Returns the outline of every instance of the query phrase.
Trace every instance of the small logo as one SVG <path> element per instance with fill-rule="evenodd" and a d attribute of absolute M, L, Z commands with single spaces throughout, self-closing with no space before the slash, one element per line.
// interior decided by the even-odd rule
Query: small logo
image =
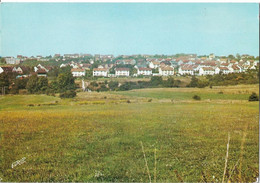
<path fill-rule="evenodd" d="M 13 163 L 12 163 L 11 167 L 13 168 L 17 166 L 17 165 L 21 165 L 21 164 L 25 163 L 25 159 L 27 158 L 24 157 L 20 160 L 18 160 Z"/>

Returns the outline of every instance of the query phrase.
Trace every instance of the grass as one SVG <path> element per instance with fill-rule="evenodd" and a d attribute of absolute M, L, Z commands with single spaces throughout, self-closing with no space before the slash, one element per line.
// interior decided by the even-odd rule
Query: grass
<path fill-rule="evenodd" d="M 155 182 L 178 182 L 182 180 L 186 182 L 209 181 L 218 182 L 222 181 L 227 147 L 227 137 L 230 132 L 230 138 L 225 180 L 230 177 L 230 182 L 253 182 L 258 175 L 259 165 L 259 144 L 258 140 L 259 128 L 258 120 L 259 102 L 247 102 L 240 93 L 235 100 L 244 102 L 230 103 L 221 103 L 214 99 L 209 102 L 204 100 L 202 93 L 208 96 L 215 95 L 220 95 L 209 89 L 191 89 L 190 93 L 198 93 L 202 96 L 202 100 L 197 102 L 186 96 L 181 97 L 179 89 L 148 89 L 139 92 L 154 99 L 150 102 L 138 97 L 126 95 L 126 92 L 78 93 L 77 98 L 61 100 L 59 98 L 42 95 L 6 96 L 0 98 L 0 177 L 5 181 L 35 182 L 40 181 L 63 181 L 68 182 L 81 181 L 146 182 L 150 181 Z M 163 101 L 157 96 L 161 95 L 168 96 L 169 92 L 178 93 L 180 102 L 174 104 L 169 100 Z M 26 156 L 26 162 L 12 169 L 10 164 Z M 256 86 L 248 86 L 245 90 L 241 85 L 235 92 L 246 90 L 255 90 Z M 57 105 L 44 105 L 29 107 L 28 104 L 46 104 L 58 101 Z M 227 87 L 222 87 L 223 95 L 229 91 Z M 231 92 L 224 100 L 233 100 Z M 126 103 L 128 99 L 132 103 Z"/>
<path fill-rule="evenodd" d="M 192 98 L 192 96 L 196 95 L 200 96 L 202 100 L 209 100 L 207 99 L 214 100 L 248 100 L 248 98 L 251 94 L 254 91 L 258 91 L 258 85 L 253 85 L 250 87 L 245 88 L 243 84 L 240 89 L 235 86 L 223 87 L 214 87 L 214 89 L 205 88 L 201 89 L 195 88 L 194 89 L 188 88 L 159 88 L 147 89 L 133 90 L 121 92 L 111 92 L 118 94 L 127 96 L 142 97 L 150 98 L 163 99 L 184 100 L 188 100 Z"/>

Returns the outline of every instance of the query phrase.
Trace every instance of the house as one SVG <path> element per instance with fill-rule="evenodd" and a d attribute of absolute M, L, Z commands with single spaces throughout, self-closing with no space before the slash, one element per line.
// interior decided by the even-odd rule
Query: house
<path fill-rule="evenodd" d="M 144 76 L 152 75 L 152 69 L 150 68 L 141 67 L 137 69 L 137 75 L 146 75 Z"/>
<path fill-rule="evenodd" d="M 175 75 L 174 74 L 174 68 L 173 68 L 169 66 L 164 66 L 166 67 L 159 68 L 159 74 L 163 76 Z"/>
<path fill-rule="evenodd" d="M 93 71 L 93 76 L 100 76 L 107 77 L 108 75 L 108 69 L 102 68 L 94 68 Z"/>
<path fill-rule="evenodd" d="M 79 65 L 81 66 L 81 68 L 88 70 L 91 68 L 91 64 L 83 63 Z"/>
<path fill-rule="evenodd" d="M 42 69 L 46 71 L 47 72 L 49 72 L 49 70 L 40 64 L 37 65 L 39 66 L 34 67 L 34 72 L 37 72 L 37 70 Z"/>
<path fill-rule="evenodd" d="M 214 69 L 211 67 L 201 67 L 199 70 L 199 75 L 214 75 L 215 73 L 215 69 Z"/>
<path fill-rule="evenodd" d="M 134 65 L 136 64 L 136 60 L 134 59 L 129 59 L 127 60 L 123 60 L 123 64 L 127 64 Z"/>
<path fill-rule="evenodd" d="M 2 66 L 1 68 L 0 66 L 0 74 L 4 72 L 7 73 L 9 73 L 13 71 L 13 67 L 6 66 Z"/>
<path fill-rule="evenodd" d="M 20 66 L 18 67 L 14 67 L 12 71 L 13 72 L 15 72 L 19 74 L 24 74 L 29 71 L 29 68 L 24 66 Z"/>
<path fill-rule="evenodd" d="M 231 65 L 233 66 L 229 68 L 231 74 L 232 73 L 238 73 L 242 71 L 240 67 L 237 65 Z"/>
<path fill-rule="evenodd" d="M 20 62 L 21 60 L 17 58 L 11 57 L 5 57 L 6 64 L 20 64 Z"/>
<path fill-rule="evenodd" d="M 130 74 L 130 69 L 128 68 L 115 68 L 115 76 L 129 76 Z"/>
<path fill-rule="evenodd" d="M 55 53 L 54 58 L 61 57 L 61 55 L 60 54 L 56 54 Z"/>
<path fill-rule="evenodd" d="M 66 65 L 68 64 L 63 64 L 63 62 L 60 66 L 60 68 L 68 66 Z"/>
<path fill-rule="evenodd" d="M 178 73 L 181 75 L 186 75 L 186 74 L 190 75 L 194 75 L 194 70 L 192 66 L 193 65 L 181 65 L 178 70 Z"/>
<path fill-rule="evenodd" d="M 47 71 L 46 70 L 42 68 L 38 68 L 38 70 L 36 72 L 37 76 L 42 77 L 47 77 Z"/>
<path fill-rule="evenodd" d="M 155 69 L 159 67 L 160 66 L 160 62 L 156 61 L 152 61 L 149 63 L 149 67 L 153 69 Z"/>
<path fill-rule="evenodd" d="M 215 70 L 215 74 L 221 74 L 219 73 L 228 74 L 230 73 L 230 69 L 227 67 L 217 67 Z"/>
<path fill-rule="evenodd" d="M 215 67 L 218 65 L 214 62 L 210 61 L 204 61 L 204 63 L 200 64 L 204 66 L 202 67 Z"/>
<path fill-rule="evenodd" d="M 215 58 L 215 54 L 213 53 L 212 52 L 209 56 L 210 61 L 211 60 Z"/>
<path fill-rule="evenodd" d="M 79 68 L 73 68 L 72 67 L 71 72 L 73 76 L 74 77 L 78 77 L 85 76 L 85 69 Z"/>

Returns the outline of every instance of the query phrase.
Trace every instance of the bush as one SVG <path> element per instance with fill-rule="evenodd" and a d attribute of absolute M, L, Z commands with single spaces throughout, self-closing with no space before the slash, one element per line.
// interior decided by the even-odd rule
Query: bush
<path fill-rule="evenodd" d="M 148 102 L 152 102 L 152 99 L 149 99 Z"/>
<path fill-rule="evenodd" d="M 195 94 L 192 98 L 195 100 L 201 100 L 200 96 L 196 95 Z"/>
<path fill-rule="evenodd" d="M 259 98 L 256 93 L 253 92 L 249 97 L 249 101 L 259 101 Z"/>
<path fill-rule="evenodd" d="M 73 90 L 69 90 L 67 91 L 66 91 L 62 93 L 60 93 L 60 98 L 74 98 L 76 96 L 76 92 Z"/>

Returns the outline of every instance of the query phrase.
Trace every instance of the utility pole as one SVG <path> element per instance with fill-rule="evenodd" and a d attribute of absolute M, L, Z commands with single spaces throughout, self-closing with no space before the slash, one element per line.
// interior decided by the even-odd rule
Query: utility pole
<path fill-rule="evenodd" d="M 7 86 L 3 86 L 5 87 L 1 87 L 1 94 L 4 95 L 5 95 L 6 91 L 5 93 Z"/>
<path fill-rule="evenodd" d="M 5 90 L 7 87 L 8 86 L 4 86 L 4 96 L 5 94 Z"/>

